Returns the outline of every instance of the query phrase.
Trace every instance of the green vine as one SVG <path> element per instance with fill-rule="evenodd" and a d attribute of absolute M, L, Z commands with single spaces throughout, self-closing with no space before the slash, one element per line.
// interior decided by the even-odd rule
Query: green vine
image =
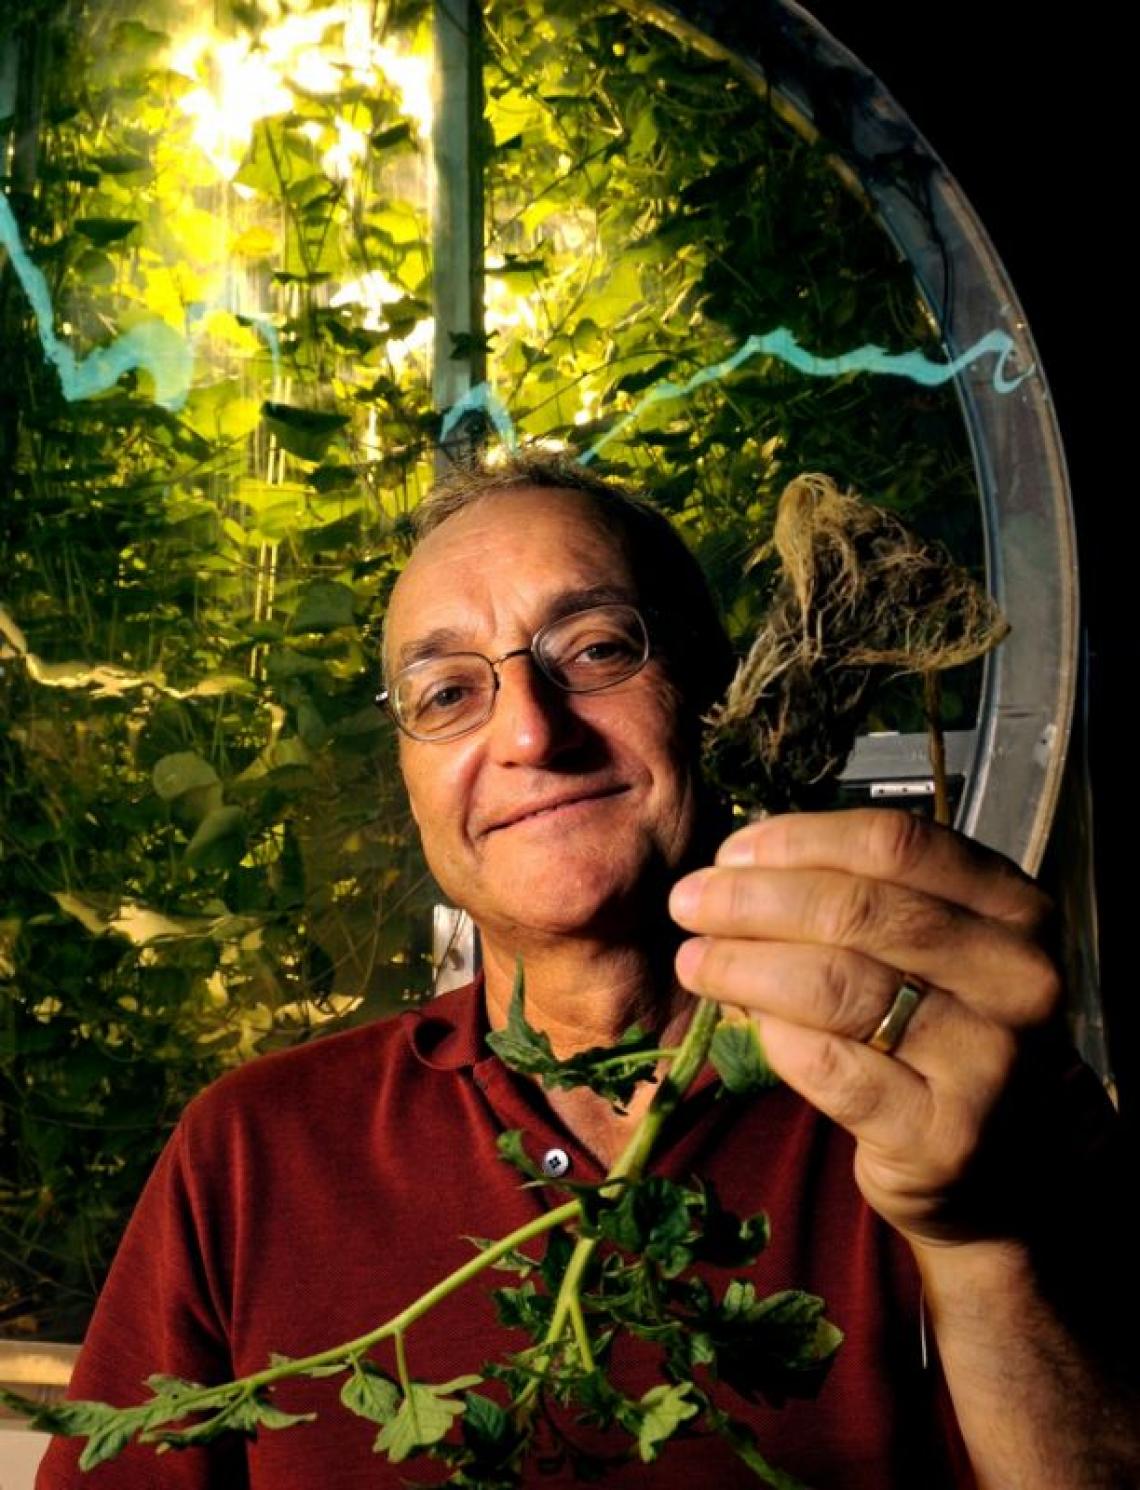
<path fill-rule="evenodd" d="M 613 1101 L 615 1065 L 625 1064 L 628 1081 L 657 1080 L 650 1106 L 601 1185 L 573 1187 L 574 1197 L 492 1242 L 393 1316 L 355 1339 L 299 1358 L 275 1358 L 264 1369 L 228 1383 L 205 1386 L 166 1376 L 149 1378 L 150 1400 L 125 1409 L 83 1400 L 43 1406 L 5 1392 L 2 1399 L 45 1431 L 87 1438 L 79 1463 L 86 1470 L 112 1459 L 134 1440 L 162 1450 L 206 1445 L 225 1433 L 281 1429 L 313 1421 L 314 1414 L 285 1413 L 274 1405 L 271 1389 L 284 1380 L 344 1375 L 340 1404 L 380 1427 L 373 1448 L 394 1463 L 423 1454 L 443 1460 L 451 1483 L 491 1488 L 515 1485 L 536 1445 L 546 1402 L 573 1406 L 592 1421 L 624 1428 L 632 1440 L 630 1454 L 652 1462 L 675 1433 L 703 1428 L 724 1438 L 761 1479 L 778 1490 L 794 1490 L 795 1480 L 766 1463 L 747 1430 L 715 1405 L 706 1377 L 779 1400 L 817 1390 L 842 1337 L 822 1316 L 822 1300 L 793 1291 L 758 1299 L 752 1283 L 734 1279 L 719 1300 L 691 1270 L 714 1246 L 720 1264 L 745 1268 L 769 1241 L 765 1217 L 738 1218 L 723 1211 L 712 1193 L 647 1175 L 659 1132 L 710 1057 L 716 1062 L 720 1006 L 697 1000 L 687 1032 L 660 1074 L 656 1049 L 575 1059 L 572 1079 L 551 1054 L 545 1084 L 586 1086 Z M 531 1346 L 476 1373 L 441 1383 L 417 1382 L 408 1369 L 407 1338 L 417 1321 L 492 1268 L 505 1265 L 520 1274 L 521 1286 L 495 1291 L 501 1315 L 532 1333 Z M 614 1336 L 625 1329 L 662 1345 L 664 1380 L 637 1400 L 624 1395 L 605 1373 L 605 1361 Z M 491 1037 L 499 1052 L 522 1040 L 541 1050 L 544 1038 L 525 1021 L 521 967 L 510 1008 L 510 1040 Z M 553 1184 L 525 1157 L 519 1132 L 502 1135 L 499 1151 L 534 1183 Z M 772 1081 L 755 1044 L 750 1083 L 757 1089 Z M 521 1250 L 543 1237 L 559 1238 L 537 1262 Z M 391 1341 L 396 1374 L 385 1371 L 371 1353 Z M 506 1392 L 506 1405 L 472 1389 L 490 1378 Z M 540 1295 L 531 1280 L 537 1275 L 548 1288 Z"/>

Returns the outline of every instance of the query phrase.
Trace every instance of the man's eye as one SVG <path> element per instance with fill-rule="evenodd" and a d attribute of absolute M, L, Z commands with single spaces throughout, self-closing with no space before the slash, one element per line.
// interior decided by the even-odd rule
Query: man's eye
<path fill-rule="evenodd" d="M 411 713 L 417 726 L 430 727 L 452 720 L 469 708 L 475 696 L 475 687 L 461 679 L 450 678 L 443 682 L 433 682 L 421 690 Z"/>
<path fill-rule="evenodd" d="M 446 682 L 427 687 L 416 702 L 416 718 L 422 718 L 455 712 L 462 708 L 471 696 L 472 691 L 469 685 L 461 682 Z"/>
<path fill-rule="evenodd" d="M 634 651 L 627 639 L 616 637 L 608 637 L 592 641 L 579 648 L 573 659 L 574 662 L 589 663 L 602 663 L 629 657 Z"/>
<path fill-rule="evenodd" d="M 635 670 L 641 659 L 641 647 L 632 639 L 622 633 L 594 631 L 570 640 L 553 661 L 555 669 L 572 688 L 595 688 L 617 680 Z"/>

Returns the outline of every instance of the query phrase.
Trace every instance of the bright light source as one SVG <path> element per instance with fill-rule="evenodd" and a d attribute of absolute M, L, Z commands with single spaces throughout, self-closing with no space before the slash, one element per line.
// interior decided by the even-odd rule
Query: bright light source
<path fill-rule="evenodd" d="M 170 69 L 198 84 L 181 98 L 179 107 L 195 121 L 191 137 L 225 180 L 232 180 L 245 158 L 256 121 L 292 111 L 297 91 L 316 97 L 335 94 L 348 81 L 376 84 L 382 76 L 396 93 L 401 111 L 414 120 L 420 137 L 431 136 L 431 56 L 401 51 L 374 38 L 374 7 L 366 0 L 318 8 L 272 20 L 254 36 L 223 38 L 204 28 L 174 42 L 169 59 Z M 344 180 L 367 152 L 367 135 L 344 120 L 336 120 L 337 140 L 327 148 L 322 162 L 330 175 Z M 327 131 L 318 121 L 310 121 L 301 130 L 315 144 Z"/>

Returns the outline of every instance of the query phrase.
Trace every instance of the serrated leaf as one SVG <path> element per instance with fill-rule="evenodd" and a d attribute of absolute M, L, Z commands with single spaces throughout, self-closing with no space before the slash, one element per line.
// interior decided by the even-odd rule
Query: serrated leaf
<path fill-rule="evenodd" d="M 275 1406 L 272 1402 L 257 1398 L 257 1426 L 274 1430 L 284 1429 L 303 1423 L 315 1421 L 317 1416 L 314 1412 L 296 1414 L 287 1412 Z"/>
<path fill-rule="evenodd" d="M 538 1264 L 518 1249 L 512 1249 L 500 1257 L 490 1266 L 496 1270 L 513 1272 L 524 1278 L 534 1271 Z M 471 1243 L 478 1251 L 485 1252 L 497 1243 L 493 1239 L 470 1236 L 463 1238 Z"/>
<path fill-rule="evenodd" d="M 386 1453 L 391 1462 L 401 1462 L 422 1448 L 430 1447 L 445 1437 L 456 1418 L 464 1413 L 465 1403 L 439 1394 L 445 1389 L 420 1383 L 411 1383 L 396 1415 L 382 1430 L 375 1443 L 375 1450 Z M 469 1383 L 480 1378 L 458 1378 Z"/>
<path fill-rule="evenodd" d="M 492 1295 L 499 1321 L 507 1328 L 522 1329 L 536 1339 L 543 1336 L 549 1324 L 553 1309 L 553 1299 L 549 1296 L 538 1292 L 533 1283 L 527 1282 L 518 1287 L 493 1290 Z"/>
<path fill-rule="evenodd" d="M 481 1375 L 466 1372 L 443 1383 L 429 1385 L 427 1389 L 437 1394 L 444 1395 L 449 1395 L 481 1384 L 483 1379 Z"/>
<path fill-rule="evenodd" d="M 87 1441 L 79 1459 L 79 1468 L 84 1472 L 116 1457 L 131 1440 L 142 1425 L 136 1410 L 118 1412 L 89 1431 Z"/>
<path fill-rule="evenodd" d="M 529 1178 L 543 1181 L 547 1178 L 527 1154 L 524 1147 L 522 1130 L 513 1129 L 500 1134 L 496 1140 L 496 1146 L 499 1156 Z"/>
<path fill-rule="evenodd" d="M 716 1353 L 715 1373 L 749 1400 L 761 1395 L 778 1407 L 789 1397 L 810 1397 L 819 1391 L 843 1334 L 823 1316 L 824 1302 L 819 1297 L 795 1289 L 758 1297 L 753 1283 L 737 1278 L 728 1285 L 721 1301 L 696 1322 L 705 1330 Z"/>
<path fill-rule="evenodd" d="M 743 1095 L 774 1087 L 780 1080 L 771 1069 L 764 1054 L 755 1022 L 749 1018 L 741 1021 L 722 1020 L 715 1030 L 710 1048 L 709 1057 L 726 1089 L 735 1095 Z"/>
<path fill-rule="evenodd" d="M 340 1400 L 350 1412 L 384 1426 L 393 1419 L 400 1409 L 401 1393 L 397 1384 L 367 1362 L 361 1362 L 354 1365 L 352 1375 L 341 1391 Z"/>
<path fill-rule="evenodd" d="M 639 1083 L 655 1079 L 657 1056 L 645 1056 L 656 1049 L 656 1039 L 636 1025 L 629 1027 L 613 1045 L 593 1047 L 560 1061 L 555 1055 L 548 1036 L 529 1025 L 525 1017 L 525 995 L 521 960 L 516 967 L 515 979 L 505 1027 L 487 1035 L 486 1042 L 505 1064 L 522 1074 L 538 1076 L 546 1089 L 569 1089 L 585 1087 L 604 1097 L 619 1111 L 628 1102 Z"/>
<path fill-rule="evenodd" d="M 202 1385 L 179 1377 L 157 1373 L 146 1377 L 145 1383 L 155 1395 L 175 1399 L 185 1395 L 203 1390 Z"/>
<path fill-rule="evenodd" d="M 506 1026 L 502 1030 L 488 1033 L 486 1043 L 504 1063 L 522 1074 L 539 1075 L 557 1064 L 549 1038 L 545 1033 L 533 1029 L 525 1020 L 523 971 L 521 961 L 517 962 Z"/>
<path fill-rule="evenodd" d="M 482 1451 L 496 1451 L 508 1448 L 515 1439 L 510 1417 L 497 1403 L 479 1393 L 468 1392 L 465 1399 L 466 1407 L 462 1428 L 464 1440 Z"/>
<path fill-rule="evenodd" d="M 666 1277 L 675 1276 L 693 1259 L 693 1245 L 700 1234 L 692 1213 L 703 1204 L 703 1197 L 659 1176 L 651 1176 L 626 1188 L 616 1203 L 599 1214 L 597 1225 L 600 1234 L 627 1252 L 644 1254 L 658 1264 Z"/>
<path fill-rule="evenodd" d="M 644 1394 L 639 1403 L 642 1413 L 638 1434 L 639 1453 L 643 1462 L 650 1462 L 657 1458 L 660 1447 L 682 1423 L 697 1415 L 700 1410 L 699 1404 L 691 1400 L 692 1382 L 686 1382 L 676 1385 L 657 1385 Z"/>

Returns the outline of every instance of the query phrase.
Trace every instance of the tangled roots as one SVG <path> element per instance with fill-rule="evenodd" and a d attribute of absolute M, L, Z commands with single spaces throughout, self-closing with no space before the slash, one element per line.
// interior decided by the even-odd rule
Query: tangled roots
<path fill-rule="evenodd" d="M 726 695 L 707 720 L 706 761 L 713 780 L 739 800 L 776 810 L 809 806 L 824 795 L 850 754 L 874 682 L 889 674 L 914 672 L 928 675 L 976 659 L 1000 642 L 1010 628 L 992 599 L 940 545 L 923 542 L 890 513 L 839 489 L 826 475 L 804 474 L 791 481 L 780 498 L 772 545 L 754 556 L 755 564 L 774 548 L 781 564 L 765 624 L 738 670 Z"/>

